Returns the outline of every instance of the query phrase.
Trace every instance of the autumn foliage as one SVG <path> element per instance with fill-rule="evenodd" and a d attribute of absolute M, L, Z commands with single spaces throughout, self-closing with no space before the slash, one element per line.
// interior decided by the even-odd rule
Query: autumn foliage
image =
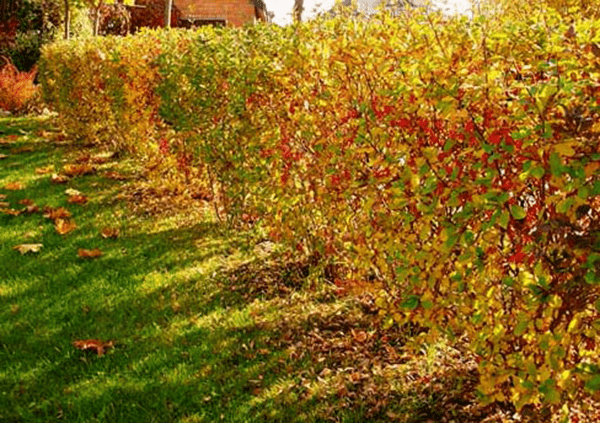
<path fill-rule="evenodd" d="M 32 99 L 37 90 L 34 80 L 38 70 L 34 69 L 28 72 L 18 70 L 8 59 L 0 57 L 0 84 L 0 109 L 14 113 L 22 112 L 27 105 Z"/>
<path fill-rule="evenodd" d="M 41 75 L 46 96 L 60 114 L 67 130 L 150 154 L 166 154 L 175 146 L 188 154 L 188 161 L 206 164 L 215 190 L 231 223 L 252 215 L 268 235 L 299 253 L 336 266 L 338 286 L 374 292 L 383 325 L 409 324 L 420 328 L 415 345 L 444 336 L 465 342 L 478 362 L 481 401 L 510 401 L 519 408 L 529 403 L 563 404 L 585 392 L 600 391 L 599 333 L 600 329 L 600 100 L 600 21 L 579 14 L 566 18 L 549 8 L 522 5 L 491 17 L 455 18 L 409 12 L 399 20 L 383 14 L 366 22 L 342 16 L 287 28 L 256 26 L 240 30 L 204 29 L 198 32 L 148 32 L 136 37 L 58 45 L 45 49 Z M 140 135 L 167 126 L 173 137 L 147 139 Z"/>

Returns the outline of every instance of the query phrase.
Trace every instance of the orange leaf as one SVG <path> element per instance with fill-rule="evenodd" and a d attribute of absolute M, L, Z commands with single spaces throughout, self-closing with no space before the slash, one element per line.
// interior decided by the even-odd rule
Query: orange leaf
<path fill-rule="evenodd" d="M 81 258 L 97 258 L 102 256 L 103 254 L 101 250 L 97 248 L 92 250 L 83 249 L 79 249 L 78 252 L 78 256 Z"/>
<path fill-rule="evenodd" d="M 119 229 L 117 228 L 110 228 L 106 227 L 101 230 L 101 234 L 103 238 L 109 238 L 114 239 L 118 238 L 119 234 Z"/>
<path fill-rule="evenodd" d="M 65 183 L 69 181 L 69 177 L 64 175 L 53 174 L 50 179 L 52 183 L 57 184 L 61 184 Z"/>
<path fill-rule="evenodd" d="M 23 244 L 15 246 L 12 248 L 18 251 L 22 254 L 31 253 L 36 253 L 40 251 L 40 249 L 44 246 L 41 244 Z"/>
<path fill-rule="evenodd" d="M 3 194 L 0 194 L 0 200 L 3 200 L 7 198 L 7 195 Z"/>
<path fill-rule="evenodd" d="M 5 159 L 9 157 L 9 156 L 4 154 L 0 154 L 0 159 Z"/>
<path fill-rule="evenodd" d="M 73 341 L 72 345 L 76 348 L 83 351 L 87 351 L 95 353 L 99 356 L 103 356 L 106 350 L 106 349 L 114 347 L 114 341 L 110 341 L 106 342 L 96 339 L 88 339 L 86 340 L 79 340 Z"/>
<path fill-rule="evenodd" d="M 75 222 L 71 220 L 67 219 L 56 219 L 55 222 L 55 228 L 57 232 L 61 235 L 64 235 L 72 231 L 77 228 L 77 226 Z"/>
<path fill-rule="evenodd" d="M 63 219 L 71 217 L 72 215 L 70 211 L 66 209 L 61 207 L 62 208 L 55 209 L 51 207 L 45 207 L 44 210 L 44 217 L 45 217 L 52 220 Z"/>
<path fill-rule="evenodd" d="M 18 138 L 18 136 L 16 135 L 10 135 L 8 136 L 7 136 L 0 138 L 0 144 L 11 144 L 15 142 Z"/>
<path fill-rule="evenodd" d="M 20 210 L 10 209 L 0 208 L 0 213 L 16 216 L 20 215 L 21 213 L 21 211 Z"/>
<path fill-rule="evenodd" d="M 18 204 L 22 205 L 29 206 L 33 205 L 34 203 L 32 200 L 28 199 L 23 199 L 18 201 Z"/>
<path fill-rule="evenodd" d="M 14 183 L 9 183 L 4 186 L 4 189 L 9 190 L 21 190 L 25 187 L 24 186 L 22 183 L 18 182 L 12 182 Z"/>
<path fill-rule="evenodd" d="M 0 202 L 0 208 L 6 208 L 10 207 L 10 203 L 8 202 Z"/>
<path fill-rule="evenodd" d="M 85 204 L 88 202 L 88 198 L 82 195 L 72 195 L 74 196 L 69 196 L 67 200 L 69 203 L 76 204 Z"/>
<path fill-rule="evenodd" d="M 354 339 L 358 342 L 362 343 L 366 341 L 368 337 L 368 335 L 363 331 L 355 331 L 353 330 L 352 332 Z"/>
<path fill-rule="evenodd" d="M 95 169 L 91 165 L 85 164 L 76 165 L 72 164 L 68 164 L 63 167 L 63 173 L 68 176 L 72 177 L 86 175 L 94 173 Z"/>
<path fill-rule="evenodd" d="M 54 166 L 49 166 L 40 168 L 36 168 L 35 171 L 36 174 L 41 175 L 52 173 L 54 169 Z"/>

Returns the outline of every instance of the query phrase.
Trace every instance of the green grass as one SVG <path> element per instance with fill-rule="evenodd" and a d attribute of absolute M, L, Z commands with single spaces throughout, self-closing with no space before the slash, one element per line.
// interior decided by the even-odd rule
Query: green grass
<path fill-rule="evenodd" d="M 74 163 L 86 150 L 66 142 L 49 141 L 52 120 L 47 118 L 0 119 L 0 136 L 15 135 L 13 142 L 0 145 L 0 189 L 12 209 L 23 209 L 18 201 L 28 199 L 40 206 L 65 207 L 71 211 L 78 228 L 67 235 L 58 235 L 52 222 L 40 213 L 13 215 L 0 213 L 0 422 L 121 422 L 406 421 L 479 421 L 499 410 L 473 405 L 474 372 L 467 359 L 443 344 L 424 350 L 422 355 L 403 354 L 402 344 L 405 337 L 399 330 L 386 332 L 378 327 L 376 313 L 366 300 L 339 298 L 326 285 L 306 284 L 307 269 L 300 264 L 284 262 L 262 245 L 255 245 L 250 234 L 222 230 L 212 216 L 210 204 L 150 195 L 132 160 L 114 160 L 98 165 L 95 174 L 72 178 L 65 186 L 51 183 L 49 175 L 38 175 L 35 169 L 53 165 L 57 173 L 65 163 Z M 83 339 L 112 340 L 117 344 L 102 357 L 76 349 L 71 342 Z M 88 204 L 67 204 L 66 188 L 77 189 L 90 198 Z M 104 254 L 98 259 L 82 259 L 76 254 L 79 248 L 99 248 Z M 38 243 L 44 245 L 39 253 L 20 254 L 13 246 Z M 99 234 L 103 227 L 119 227 L 118 239 L 105 239 Z M 128 181 L 118 181 L 102 176 L 109 169 L 130 175 Z M 21 191 L 2 189 L 15 181 L 26 185 Z"/>

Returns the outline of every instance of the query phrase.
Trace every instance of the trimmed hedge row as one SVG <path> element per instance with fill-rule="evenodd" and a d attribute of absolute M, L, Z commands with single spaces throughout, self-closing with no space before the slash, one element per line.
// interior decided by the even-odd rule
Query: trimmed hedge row
<path fill-rule="evenodd" d="M 196 32 L 148 32 L 138 36 L 53 45 L 45 49 L 40 71 L 46 98 L 59 113 L 66 131 L 149 154 L 160 154 L 171 147 L 156 128 L 171 127 L 171 139 L 207 168 L 231 221 L 257 219 L 272 238 L 339 268 L 336 282 L 343 289 L 374 291 L 385 325 L 414 323 L 424 329 L 414 342 L 433 341 L 441 335 L 466 341 L 477 360 L 481 377 L 478 390 L 483 401 L 511 401 L 518 407 L 543 401 L 557 407 L 583 392 L 600 390 L 597 341 L 600 324 L 600 21 L 579 16 L 564 18 L 548 9 L 522 5 L 489 18 L 445 18 L 440 15 L 409 12 L 400 19 L 381 14 L 367 22 L 343 16 L 286 28 L 260 25 L 239 30 L 204 29 Z"/>

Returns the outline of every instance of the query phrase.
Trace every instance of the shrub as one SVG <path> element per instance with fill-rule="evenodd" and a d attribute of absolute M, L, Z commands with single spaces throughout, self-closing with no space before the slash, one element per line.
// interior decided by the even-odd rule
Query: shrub
<path fill-rule="evenodd" d="M 55 46 L 45 50 L 42 77 L 46 94 L 60 113 L 67 129 L 76 134 L 92 126 L 95 139 L 117 139 L 134 149 L 147 142 L 136 129 L 169 125 L 177 138 L 152 142 L 154 154 L 171 152 L 172 148 L 206 166 L 232 223 L 252 215 L 271 237 L 285 243 L 295 251 L 338 267 L 337 284 L 374 292 L 384 325 L 411 323 L 424 329 L 415 339 L 415 346 L 441 336 L 464 339 L 479 364 L 481 401 L 512 401 L 517 407 L 542 402 L 556 407 L 588 391 L 600 391 L 599 333 L 600 329 L 600 197 L 599 104 L 600 22 L 579 13 L 568 18 L 539 5 L 522 5 L 470 20 L 407 11 L 401 20 L 384 14 L 367 21 L 340 16 L 286 28 L 256 26 L 238 30 L 206 29 L 196 32 L 148 32 L 136 37 Z M 150 112 L 138 120 L 138 104 L 144 104 Z"/>
<path fill-rule="evenodd" d="M 0 109 L 8 111 L 12 113 L 18 113 L 24 111 L 26 107 L 36 94 L 37 88 L 34 82 L 35 76 L 37 72 L 35 68 L 28 72 L 21 72 L 11 63 L 9 59 L 4 58 L 5 63 L 0 70 Z"/>

